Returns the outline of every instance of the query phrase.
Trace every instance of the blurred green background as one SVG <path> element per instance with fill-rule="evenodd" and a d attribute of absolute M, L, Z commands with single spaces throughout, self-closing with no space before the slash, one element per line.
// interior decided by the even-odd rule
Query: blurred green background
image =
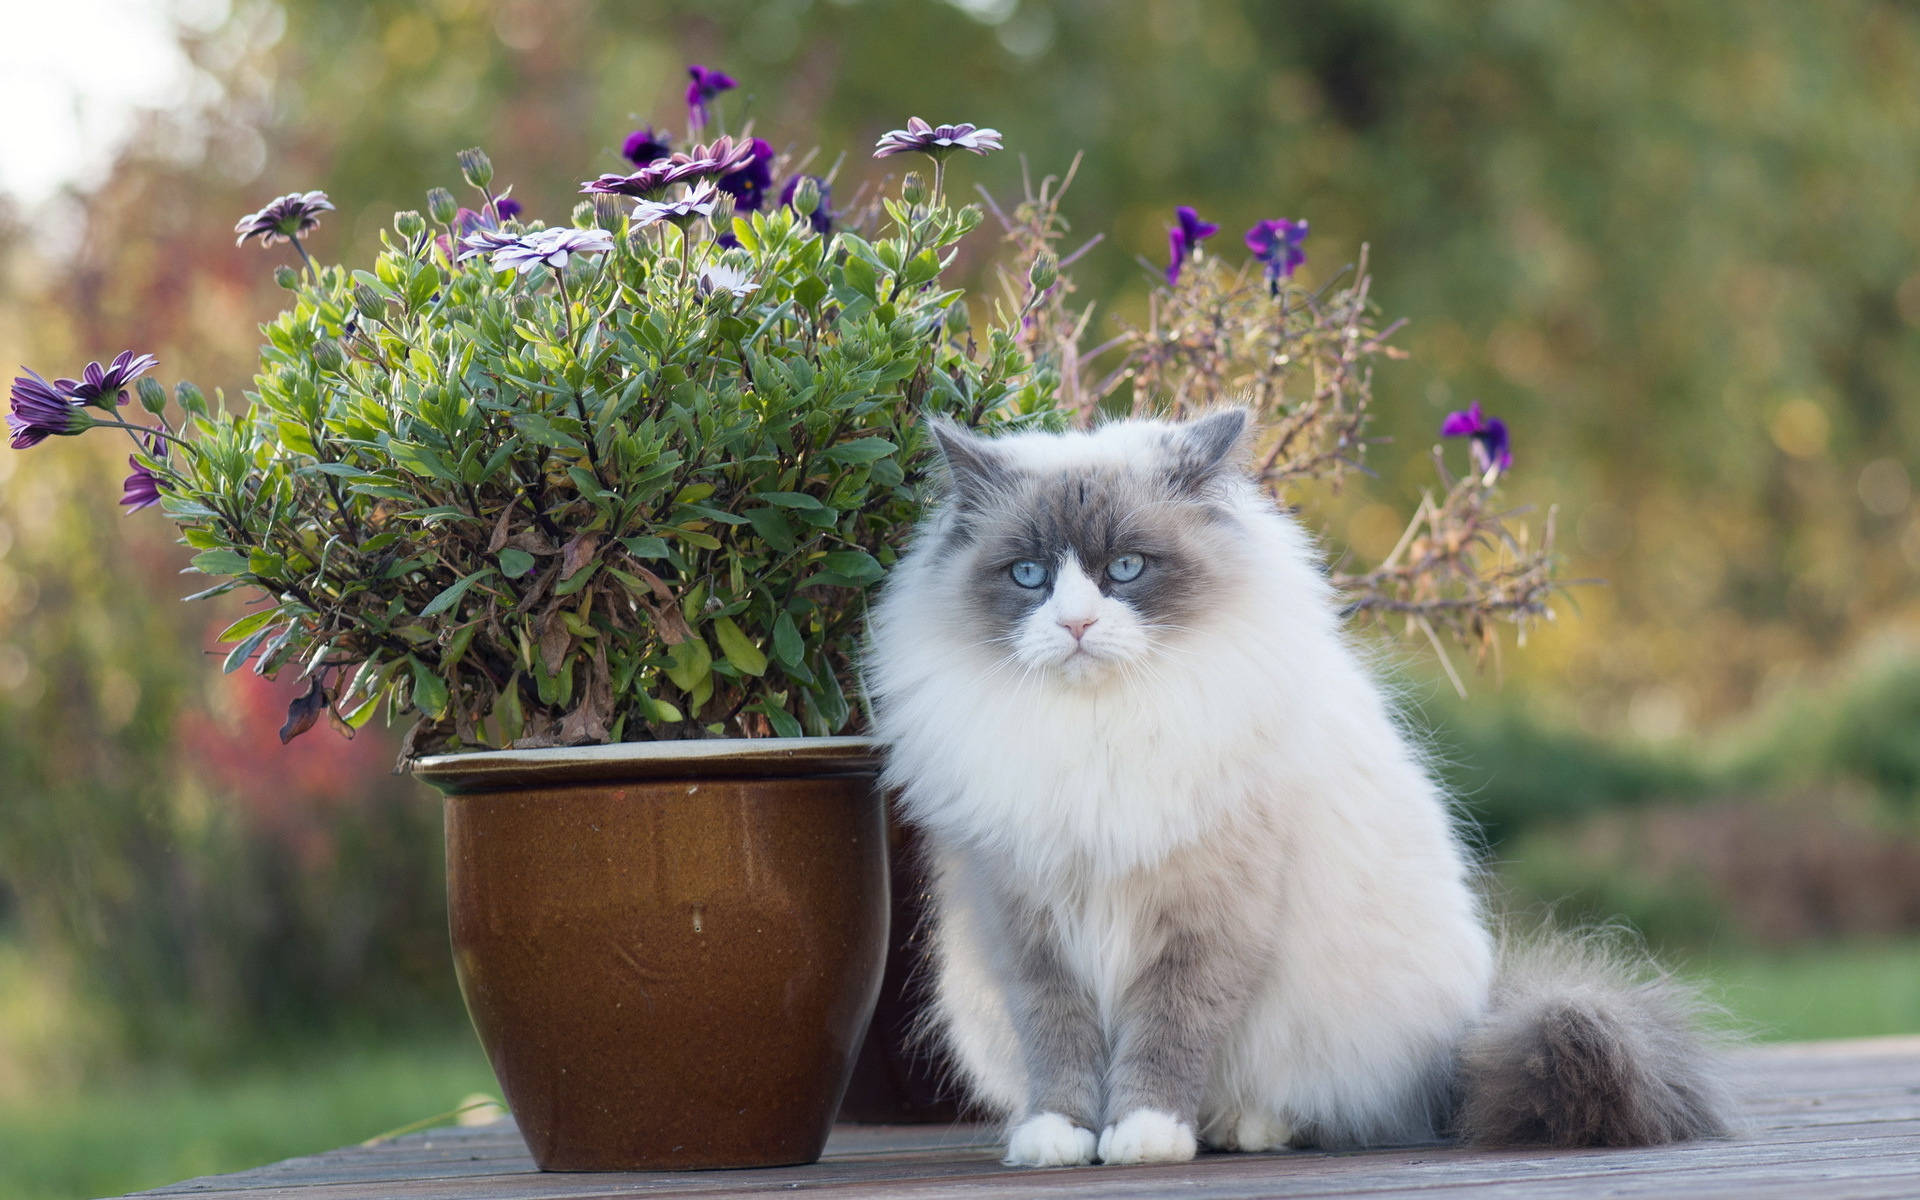
<path fill-rule="evenodd" d="M 281 192 L 323 187 L 338 206 L 311 242 L 317 256 L 364 265 L 393 213 L 458 180 L 452 152 L 480 143 L 534 215 L 564 221 L 579 180 L 618 166 L 619 139 L 643 120 L 680 127 L 686 62 L 722 67 L 743 81 L 726 109 L 781 147 L 845 157 L 836 194 L 885 177 L 866 149 L 910 114 L 998 127 L 1009 152 L 956 164 L 953 180 L 1000 195 L 1086 155 L 1065 207 L 1078 235 L 1106 237 L 1075 269 L 1099 331 L 1145 317 L 1146 259 L 1161 262 L 1171 207 L 1187 202 L 1223 225 L 1222 252 L 1257 217 L 1309 218 L 1307 280 L 1327 280 L 1368 242 L 1382 311 L 1411 323 L 1377 381 L 1376 477 L 1331 510 L 1330 545 L 1377 557 L 1419 500 L 1440 415 L 1475 397 L 1514 426 L 1513 501 L 1556 513 L 1567 578 L 1595 579 L 1457 700 L 1415 646 L 1402 648 L 1416 718 L 1481 831 L 1500 902 L 1524 914 L 1623 921 L 1714 988 L 1740 1026 L 1765 1039 L 1920 1031 L 1920 528 L 1909 481 L 1920 464 L 1920 6 L 1894 2 L 1467 0 L 241 0 L 185 6 L 178 35 L 196 69 L 190 100 L 144 116 L 101 183 L 0 217 L 0 361 L 65 375 L 127 347 L 160 354 L 162 378 L 244 390 L 260 323 L 279 309 L 272 254 L 232 246 L 232 221 Z M 161 517 L 115 511 L 125 452 L 99 439 L 0 452 L 0 1197 L 69 1197 L 120 1191 L 336 1145 L 445 1109 L 492 1082 L 465 1029 L 446 958 L 436 803 L 387 771 L 392 742 L 318 732 L 284 750 L 274 737 L 286 690 L 216 669 L 209 636 L 233 614 L 175 600 L 192 589 Z"/>

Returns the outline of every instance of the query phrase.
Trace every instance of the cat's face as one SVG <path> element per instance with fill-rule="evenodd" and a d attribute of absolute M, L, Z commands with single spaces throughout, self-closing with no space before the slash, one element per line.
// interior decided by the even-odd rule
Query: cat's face
<path fill-rule="evenodd" d="M 955 518 L 942 546 L 953 608 L 973 636 L 1025 670 L 1045 672 L 1076 684 L 1090 684 L 1131 667 L 1144 667 L 1203 620 L 1232 539 L 1231 521 L 1215 490 L 1246 419 L 1237 410 L 1183 426 L 1162 426 L 1127 456 L 1076 460 L 1053 453 L 1067 442 L 1027 438 L 1007 443 L 984 442 L 948 426 L 939 435 L 955 484 Z"/>

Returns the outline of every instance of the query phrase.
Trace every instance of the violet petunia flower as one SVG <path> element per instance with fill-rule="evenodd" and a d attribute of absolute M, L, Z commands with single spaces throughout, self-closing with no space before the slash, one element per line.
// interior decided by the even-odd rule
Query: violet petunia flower
<path fill-rule="evenodd" d="M 1198 242 L 1217 234 L 1218 224 L 1201 220 L 1195 209 L 1189 206 L 1179 206 L 1176 210 L 1177 223 L 1169 229 L 1170 261 L 1165 273 L 1169 285 L 1177 284 L 1184 263 L 1198 248 Z"/>
<path fill-rule="evenodd" d="M 123 351 L 104 369 L 98 361 L 87 364 L 81 380 L 57 378 L 52 385 L 56 390 L 76 401 L 110 410 L 117 405 L 124 405 L 130 401 L 125 389 L 128 384 L 157 365 L 157 358 L 149 353 L 135 356 L 133 351 Z"/>
<path fill-rule="evenodd" d="M 710 117 L 709 103 L 721 93 L 737 87 L 737 81 L 720 71 L 711 70 L 696 63 L 687 68 L 691 80 L 686 93 L 686 99 L 690 122 L 696 130 L 704 129 Z"/>
<path fill-rule="evenodd" d="M 796 176 L 785 184 L 780 195 L 779 202 L 781 206 L 792 207 L 796 190 L 802 179 L 812 178 L 818 190 L 819 198 L 817 206 L 807 218 L 815 233 L 824 236 L 832 230 L 833 214 L 830 207 L 831 189 L 827 181 L 816 176 Z"/>
<path fill-rule="evenodd" d="M 24 368 L 26 375 L 13 379 L 7 423 L 13 432 L 11 446 L 16 449 L 30 448 L 50 436 L 71 436 L 82 432 L 94 423 L 80 403 L 70 399 L 32 370 Z"/>
<path fill-rule="evenodd" d="M 1308 232 L 1308 222 L 1283 220 L 1260 220 L 1245 233 L 1245 243 L 1256 259 L 1264 264 L 1270 290 L 1277 295 L 1280 279 L 1292 277 L 1295 271 L 1307 258 L 1300 246 Z"/>
<path fill-rule="evenodd" d="M 1471 439 L 1472 454 L 1478 471 L 1507 471 L 1512 465 L 1509 431 L 1503 420 L 1486 416 L 1477 400 L 1467 410 L 1451 412 L 1444 419 L 1440 432 L 1443 437 L 1465 436 Z"/>
<path fill-rule="evenodd" d="M 649 126 L 644 126 L 631 132 L 623 142 L 621 153 L 638 169 L 658 160 L 667 158 L 672 154 L 670 138 L 665 132 Z"/>
<path fill-rule="evenodd" d="M 262 246 L 270 246 L 279 240 L 299 240 L 319 224 L 319 213 L 335 209 L 324 192 L 316 190 L 303 193 L 292 193 L 279 197 L 258 211 L 241 219 L 234 228 L 238 236 L 236 245 L 243 245 L 249 237 L 259 237 Z"/>
<path fill-rule="evenodd" d="M 156 503 L 161 499 L 160 482 L 157 475 L 140 464 L 136 456 L 129 456 L 128 461 L 133 470 L 123 483 L 123 495 L 119 503 L 127 508 L 128 514 Z"/>
<path fill-rule="evenodd" d="M 1001 135 L 997 130 L 977 127 L 967 123 L 934 127 L 918 117 L 910 117 L 907 129 L 890 131 L 878 140 L 873 157 L 880 158 L 907 152 L 918 152 L 941 161 L 956 150 L 964 149 L 979 155 L 1002 149 Z"/>
<path fill-rule="evenodd" d="M 483 253 L 491 253 L 491 265 L 497 271 L 514 270 L 524 275 L 542 264 L 557 271 L 565 268 L 571 254 L 612 251 L 614 244 L 610 235 L 601 229 L 553 228 L 514 236 L 486 230 L 478 231 L 462 242 L 468 248 L 461 260 Z"/>
<path fill-rule="evenodd" d="M 715 183 L 718 190 L 734 196 L 736 211 L 757 212 L 763 207 L 767 192 L 772 186 L 771 162 L 775 154 L 769 143 L 763 139 L 755 137 L 748 142 L 750 155 L 744 166 L 719 177 Z"/>
<path fill-rule="evenodd" d="M 636 206 L 630 223 L 634 229 L 644 228 L 664 221 L 682 227 L 695 217 L 710 215 L 719 194 L 712 181 L 704 181 L 682 198 L 674 201 L 640 201 Z"/>

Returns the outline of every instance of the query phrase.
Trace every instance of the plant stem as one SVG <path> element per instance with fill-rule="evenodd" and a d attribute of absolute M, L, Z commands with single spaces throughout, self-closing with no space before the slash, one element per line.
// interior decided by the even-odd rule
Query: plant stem
<path fill-rule="evenodd" d="M 303 241 L 300 237 L 295 236 L 290 239 L 304 261 L 313 282 L 317 285 L 318 281 L 317 268 L 304 246 Z"/>

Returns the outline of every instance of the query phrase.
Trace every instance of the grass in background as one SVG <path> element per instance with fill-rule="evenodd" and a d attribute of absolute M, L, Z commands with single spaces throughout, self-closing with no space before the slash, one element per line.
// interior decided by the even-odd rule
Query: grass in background
<path fill-rule="evenodd" d="M 305 1050 L 278 1062 L 202 1077 L 156 1069 L 134 1072 L 70 1092 L 0 1100 L 0 1196 L 7 1200 L 82 1200 L 156 1187 L 196 1176 L 234 1171 L 351 1144 L 453 1108 L 472 1092 L 498 1093 L 493 1076 L 470 1030 L 439 1031 L 403 1041 L 386 1040 Z"/>
<path fill-rule="evenodd" d="M 1789 1041 L 1920 1033 L 1920 941 L 1819 945 L 1770 952 L 1706 950 L 1686 957 L 1671 956 L 1683 973 L 1705 981 L 1713 998 L 1730 1012 L 1733 1028 L 1760 1041 Z"/>

